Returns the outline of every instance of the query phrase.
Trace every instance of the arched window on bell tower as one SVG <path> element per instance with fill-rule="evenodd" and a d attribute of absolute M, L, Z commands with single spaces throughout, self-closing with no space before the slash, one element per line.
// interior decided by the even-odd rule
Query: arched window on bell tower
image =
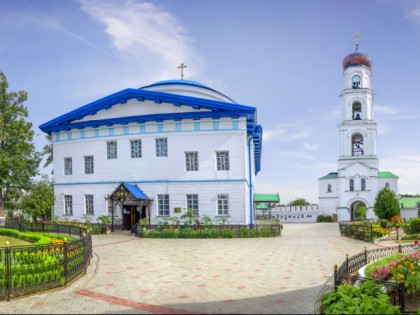
<path fill-rule="evenodd" d="M 366 191 L 366 180 L 367 179 L 363 178 L 361 180 L 361 191 Z"/>
<path fill-rule="evenodd" d="M 349 189 L 350 191 L 354 191 L 354 180 L 352 177 L 349 181 Z"/>
<path fill-rule="evenodd" d="M 352 136 L 352 156 L 359 156 L 364 155 L 363 136 L 360 134 L 356 134 Z"/>
<path fill-rule="evenodd" d="M 361 120 L 362 118 L 362 108 L 360 103 L 358 102 L 354 102 L 352 106 L 352 119 L 355 120 Z"/>

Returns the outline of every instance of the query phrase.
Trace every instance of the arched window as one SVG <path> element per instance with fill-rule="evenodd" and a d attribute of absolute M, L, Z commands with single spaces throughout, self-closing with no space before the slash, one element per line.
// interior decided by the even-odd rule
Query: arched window
<path fill-rule="evenodd" d="M 385 183 L 385 188 L 388 188 L 389 190 L 389 183 L 387 183 L 389 182 Z"/>
<path fill-rule="evenodd" d="M 354 120 L 358 120 L 362 119 L 362 108 L 360 103 L 358 102 L 354 102 L 352 106 L 352 119 Z"/>
<path fill-rule="evenodd" d="M 350 191 L 354 191 L 354 179 L 350 179 L 349 182 L 349 189 Z"/>
<path fill-rule="evenodd" d="M 327 187 L 327 192 L 332 192 L 332 189 L 331 184 L 328 184 Z"/>
<path fill-rule="evenodd" d="M 363 136 L 360 134 L 356 134 L 352 136 L 352 156 L 359 156 L 364 155 L 364 151 Z"/>
<path fill-rule="evenodd" d="M 365 178 L 362 178 L 361 181 L 361 190 L 364 191 L 366 190 L 366 182 Z"/>

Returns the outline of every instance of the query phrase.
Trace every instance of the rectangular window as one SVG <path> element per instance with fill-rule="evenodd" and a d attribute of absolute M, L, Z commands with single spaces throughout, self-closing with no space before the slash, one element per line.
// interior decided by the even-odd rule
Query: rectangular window
<path fill-rule="evenodd" d="M 220 152 L 216 152 L 217 166 L 217 170 L 220 171 L 226 171 L 230 169 L 229 158 L 229 151 L 218 151 Z"/>
<path fill-rule="evenodd" d="M 65 215 L 72 215 L 73 211 L 72 195 L 65 195 L 64 198 L 65 203 L 64 212 Z"/>
<path fill-rule="evenodd" d="M 165 194 L 163 195 L 158 195 L 158 215 L 163 216 L 169 216 L 170 212 L 169 209 L 169 195 Z"/>
<path fill-rule="evenodd" d="M 218 215 L 228 215 L 229 213 L 229 198 L 227 194 L 222 194 L 217 196 L 218 208 Z"/>
<path fill-rule="evenodd" d="M 198 195 L 196 194 L 187 194 L 187 209 L 192 209 L 192 210 L 195 215 L 199 215 L 198 199 Z"/>
<path fill-rule="evenodd" d="M 85 214 L 89 215 L 93 215 L 94 213 L 94 206 L 93 195 L 85 195 Z"/>
<path fill-rule="evenodd" d="M 64 174 L 67 175 L 72 175 L 72 158 L 70 157 L 66 157 L 68 158 L 64 158 Z"/>
<path fill-rule="evenodd" d="M 159 157 L 164 157 L 168 156 L 168 151 L 167 138 L 157 138 L 156 141 L 156 156 Z"/>
<path fill-rule="evenodd" d="M 85 170 L 85 174 L 94 174 L 94 157 L 92 156 L 85 156 L 84 159 Z"/>
<path fill-rule="evenodd" d="M 142 151 L 141 140 L 132 140 L 131 143 L 130 148 L 131 146 L 131 158 L 141 158 L 142 156 Z"/>
<path fill-rule="evenodd" d="M 115 141 L 110 141 L 112 142 L 107 142 L 107 159 L 117 159 L 117 142 Z"/>
<path fill-rule="evenodd" d="M 185 152 L 186 170 L 187 171 L 198 171 L 198 152 Z"/>

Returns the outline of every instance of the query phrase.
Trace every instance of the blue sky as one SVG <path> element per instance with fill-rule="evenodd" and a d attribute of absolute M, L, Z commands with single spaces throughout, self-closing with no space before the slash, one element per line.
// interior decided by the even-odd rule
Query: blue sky
<path fill-rule="evenodd" d="M 351 1 L 273 0 L 208 0 L 146 1 L 134 0 L 100 1 L 76 0 L 0 0 L 0 69 L 7 77 L 11 91 L 26 90 L 29 96 L 26 105 L 36 133 L 35 141 L 38 151 L 46 144 L 45 135 L 37 128 L 42 123 L 97 99 L 126 88 L 137 88 L 157 81 L 180 78 L 177 66 L 182 62 L 186 64 L 185 79 L 201 82 L 227 95 L 238 103 L 258 107 L 258 123 L 264 127 L 262 169 L 256 180 L 256 193 L 279 193 L 283 204 L 301 196 L 314 204 L 318 202 L 318 178 L 337 170 L 338 148 L 338 125 L 340 121 L 340 94 L 342 87 L 342 59 L 354 50 L 354 32 L 360 32 L 360 50 L 368 54 L 373 61 L 374 119 L 378 125 L 377 150 L 381 171 L 390 171 L 399 176 L 399 193 L 404 194 L 420 193 L 420 58 L 420 0 L 355 0 Z"/>

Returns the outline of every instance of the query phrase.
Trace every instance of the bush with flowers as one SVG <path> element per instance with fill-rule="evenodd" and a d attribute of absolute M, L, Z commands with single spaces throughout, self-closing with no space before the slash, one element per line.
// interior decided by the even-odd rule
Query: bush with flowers
<path fill-rule="evenodd" d="M 401 227 L 403 224 L 403 220 L 398 216 L 396 215 L 394 216 L 389 220 L 392 226 L 399 227 Z"/>
<path fill-rule="evenodd" d="M 377 262 L 370 268 L 366 268 L 367 277 L 376 280 L 380 280 L 400 282 L 404 283 L 407 293 L 411 295 L 414 301 L 417 293 L 420 293 L 420 253 L 417 251 L 411 254 L 396 254 L 387 258 Z M 419 243 L 417 240 L 411 245 L 418 249 Z"/>

